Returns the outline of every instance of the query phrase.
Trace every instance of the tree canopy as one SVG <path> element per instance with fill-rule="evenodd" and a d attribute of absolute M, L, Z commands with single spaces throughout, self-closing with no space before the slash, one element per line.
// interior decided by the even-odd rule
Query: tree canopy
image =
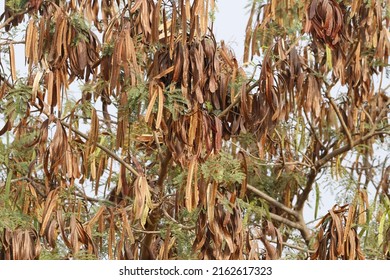
<path fill-rule="evenodd" d="M 245 36 L 243 62 L 237 59 L 232 48 L 223 41 L 217 41 L 213 32 L 213 23 L 218 2 L 210 0 L 6 0 L 0 26 L 0 259 L 280 259 L 390 259 L 390 196 L 389 133 L 390 98 L 389 94 L 390 4 L 388 0 L 339 1 L 335 0 L 248 0 L 248 19 Z M 325 216 L 317 217 L 323 192 L 330 189 L 339 194 Z M 315 215 L 312 221 L 305 220 L 304 213 L 311 206 Z"/>

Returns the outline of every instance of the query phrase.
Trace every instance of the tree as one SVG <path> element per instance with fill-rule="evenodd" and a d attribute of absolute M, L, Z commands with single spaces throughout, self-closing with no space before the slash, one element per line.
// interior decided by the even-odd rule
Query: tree
<path fill-rule="evenodd" d="M 215 1 L 134 0 L 122 1 L 8 0 L 0 20 L 1 47 L 0 94 L 1 134 L 0 151 L 0 259 L 88 258 L 109 259 L 271 259 L 282 258 L 340 259 L 389 258 L 390 209 L 389 192 L 390 168 L 388 164 L 390 127 L 388 123 L 390 100 L 386 83 L 388 76 L 390 5 L 385 0 L 356 1 L 317 0 L 307 1 L 251 1 L 245 44 L 244 64 L 238 62 L 229 46 L 215 40 L 212 27 Z M 340 186 L 341 198 L 315 226 L 304 219 L 304 209 L 308 207 L 310 193 L 316 193 L 314 204 L 316 217 L 321 194 L 329 184 Z M 18 72 L 16 46 L 23 46 L 27 73 Z"/>

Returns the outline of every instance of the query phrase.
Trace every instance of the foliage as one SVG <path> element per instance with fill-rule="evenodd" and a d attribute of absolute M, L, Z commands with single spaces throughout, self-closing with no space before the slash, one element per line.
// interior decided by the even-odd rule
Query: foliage
<path fill-rule="evenodd" d="M 382 259 L 389 258 L 390 220 L 389 111 L 390 102 L 388 81 L 390 44 L 389 37 L 390 14 L 386 1 L 280 0 L 250 1 L 243 62 L 238 62 L 232 50 L 223 41 L 217 42 L 212 29 L 216 6 L 214 0 L 168 1 L 157 0 L 75 1 L 8 0 L 0 20 L 1 56 L 0 75 L 0 259 L 7 259 Z M 313 226 L 302 215 L 312 205 L 315 219 L 325 190 L 330 186 L 337 186 L 339 193 L 338 203 Z M 26 71 L 19 71 L 20 45 L 23 49 Z M 21 31 L 22 40 L 16 42 L 16 31 Z"/>
<path fill-rule="evenodd" d="M 201 165 L 202 175 L 206 178 L 210 178 L 214 181 L 228 185 L 236 183 L 242 183 L 246 175 L 242 172 L 239 160 L 234 158 L 230 153 L 226 153 L 222 151 L 217 156 L 207 160 L 206 162 Z"/>

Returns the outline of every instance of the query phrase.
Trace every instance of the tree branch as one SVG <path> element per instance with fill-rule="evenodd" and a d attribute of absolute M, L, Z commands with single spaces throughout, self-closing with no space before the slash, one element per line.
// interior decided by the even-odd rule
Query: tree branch
<path fill-rule="evenodd" d="M 361 144 L 373 137 L 387 132 L 380 131 L 376 131 L 375 129 L 361 138 L 354 141 L 353 145 L 352 147 L 349 143 L 337 149 L 326 155 L 320 159 L 315 163 L 315 168 L 318 169 L 324 165 L 330 160 L 335 157 Z"/>
<path fill-rule="evenodd" d="M 307 248 L 305 248 L 295 245 L 284 242 L 282 242 L 282 245 L 293 249 L 308 253 L 308 254 L 312 254 L 316 251 L 312 250 L 311 250 Z M 277 242 L 276 241 L 270 240 L 271 243 L 277 244 Z"/>
<path fill-rule="evenodd" d="M 299 196 L 295 208 L 299 214 L 298 221 L 300 224 L 304 223 L 303 216 L 303 208 L 305 204 L 312 189 L 313 184 L 320 168 L 331 160 L 335 157 L 346 152 L 350 150 L 354 147 L 358 145 L 362 144 L 371 138 L 375 136 L 383 133 L 383 131 L 377 131 L 375 124 L 369 133 L 360 138 L 341 147 L 335 150 L 330 153 L 326 154 L 315 163 L 314 168 L 310 171 L 306 185 L 303 191 Z M 308 241 L 310 237 L 310 233 L 305 230 L 301 230 L 301 234 L 302 234 L 306 241 Z M 381 115 L 382 115 L 388 110 L 385 110 L 390 103 L 390 101 L 386 103 L 385 108 L 379 113 L 378 119 L 381 119 Z"/>
<path fill-rule="evenodd" d="M 167 212 L 163 207 L 163 213 L 166 218 L 176 224 L 180 229 L 187 230 L 194 230 L 195 228 L 195 226 L 186 226 L 182 224 L 177 221 L 167 213 Z"/>
<path fill-rule="evenodd" d="M 12 22 L 13 20 L 19 16 L 24 15 L 29 12 L 29 10 L 25 10 L 25 11 L 15 14 L 10 17 L 5 21 L 3 22 L 5 23 L 0 24 L 0 29 L 4 28 L 6 26 Z"/>
<path fill-rule="evenodd" d="M 25 42 L 24 40 L 20 41 L 5 40 L 5 42 L 0 42 L 0 46 L 2 46 L 12 44 L 24 44 Z"/>
<path fill-rule="evenodd" d="M 371 129 L 370 132 L 360 138 L 355 140 L 352 144 L 352 146 L 350 143 L 343 146 L 325 155 L 321 158 L 315 163 L 315 168 L 318 169 L 328 162 L 333 158 L 349 150 L 358 145 L 362 144 L 374 136 L 385 133 L 387 132 L 382 130 L 378 131 L 377 129 L 377 125 L 373 124 Z M 384 114 L 388 112 L 387 108 L 390 104 L 390 99 L 385 105 L 384 107 L 377 117 L 378 120 L 381 120 L 383 115 Z"/>
<path fill-rule="evenodd" d="M 223 117 L 229 113 L 229 112 L 234 106 L 240 102 L 241 92 L 239 92 L 236 97 L 234 101 L 224 110 L 220 113 L 218 115 L 219 118 Z"/>
<path fill-rule="evenodd" d="M 293 216 L 297 218 L 298 217 L 298 213 L 285 205 L 279 202 L 270 196 L 259 190 L 253 186 L 248 184 L 247 185 L 247 189 L 251 191 L 251 192 L 255 194 L 259 197 L 265 200 L 269 203 L 278 208 Z"/>
<path fill-rule="evenodd" d="M 294 208 L 299 212 L 302 212 L 303 208 L 305 203 L 308 198 L 310 191 L 311 193 L 313 183 L 314 183 L 317 173 L 318 172 L 314 169 L 311 169 L 311 170 L 308 176 L 308 181 L 307 179 L 306 185 L 303 191 L 298 197 L 298 199 Z"/>
<path fill-rule="evenodd" d="M 269 213 L 270 217 L 274 220 L 282 223 L 290 227 L 300 230 L 302 229 L 302 225 L 300 223 L 294 222 L 286 218 L 285 218 L 273 213 Z"/>
<path fill-rule="evenodd" d="M 248 184 L 247 189 L 274 206 L 282 210 L 296 218 L 297 222 L 292 221 L 288 219 L 273 213 L 270 213 L 270 217 L 274 220 L 282 223 L 293 228 L 297 229 L 301 232 L 302 236 L 307 243 L 310 242 L 311 234 L 305 223 L 301 210 L 299 211 L 294 210 L 277 201 L 273 198 L 252 186 Z M 309 191 L 303 192 L 306 194 L 310 193 L 311 187 Z M 302 207 L 305 201 L 302 197 L 303 202 Z"/>

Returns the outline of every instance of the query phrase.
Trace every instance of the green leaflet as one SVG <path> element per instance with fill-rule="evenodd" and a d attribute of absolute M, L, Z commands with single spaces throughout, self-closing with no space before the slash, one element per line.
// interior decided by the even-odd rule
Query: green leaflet
<path fill-rule="evenodd" d="M 320 191 L 318 183 L 316 181 L 315 186 L 315 197 L 316 195 L 315 201 L 315 205 L 314 218 L 316 221 L 318 214 L 320 199 Z"/>
<path fill-rule="evenodd" d="M 10 201 L 9 199 L 11 187 L 12 174 L 12 170 L 11 169 L 8 173 L 6 182 L 5 187 L 5 193 L 4 198 L 5 202 L 8 206 L 10 205 Z"/>
<path fill-rule="evenodd" d="M 332 61 L 332 55 L 331 50 L 327 44 L 326 46 L 326 63 L 330 70 L 333 68 Z"/>
<path fill-rule="evenodd" d="M 381 246 L 383 244 L 384 234 L 384 226 L 386 218 L 386 213 L 383 213 L 381 218 L 378 230 L 378 246 Z"/>

